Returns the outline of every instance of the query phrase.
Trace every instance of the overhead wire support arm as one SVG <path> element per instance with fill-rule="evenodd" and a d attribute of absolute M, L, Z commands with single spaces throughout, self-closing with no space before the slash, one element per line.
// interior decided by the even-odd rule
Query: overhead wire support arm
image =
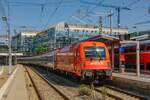
<path fill-rule="evenodd" d="M 118 11 L 116 12 L 118 13 L 117 16 L 117 23 L 119 29 L 120 27 L 120 13 L 121 9 L 126 10 L 131 10 L 131 9 L 125 6 L 121 6 L 109 5 L 100 3 L 100 4 L 93 2 L 91 2 L 83 0 L 78 0 L 81 1 L 79 2 L 83 4 L 94 5 L 99 6 L 107 8 L 112 8 Z"/>
<path fill-rule="evenodd" d="M 129 8 L 124 6 L 124 7 L 121 6 L 109 5 L 104 4 L 100 3 L 100 4 L 93 2 L 91 2 L 83 0 L 78 0 L 81 2 L 79 3 L 85 4 L 94 5 L 104 7 L 113 8 L 117 8 L 127 10 L 132 10 Z"/>

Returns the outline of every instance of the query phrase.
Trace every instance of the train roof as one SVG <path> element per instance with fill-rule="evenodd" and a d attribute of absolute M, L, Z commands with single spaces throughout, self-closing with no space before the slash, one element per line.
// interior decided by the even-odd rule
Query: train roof
<path fill-rule="evenodd" d="M 44 57 L 49 57 L 54 55 L 55 51 L 50 51 L 52 52 L 48 52 L 44 54 L 40 55 L 27 57 L 22 57 L 18 59 L 31 59 Z"/>
<path fill-rule="evenodd" d="M 140 45 L 142 45 L 146 44 L 150 45 L 150 40 L 145 40 L 143 41 L 139 41 Z M 135 46 L 135 44 L 124 44 L 120 47 L 130 47 Z"/>
<path fill-rule="evenodd" d="M 115 40 L 119 41 L 119 38 L 114 36 L 106 35 L 108 34 L 104 34 L 100 33 L 102 34 L 95 36 L 91 38 L 85 39 L 88 40 L 95 40 L 102 39 L 106 41 L 111 40 L 109 41 L 114 41 Z"/>

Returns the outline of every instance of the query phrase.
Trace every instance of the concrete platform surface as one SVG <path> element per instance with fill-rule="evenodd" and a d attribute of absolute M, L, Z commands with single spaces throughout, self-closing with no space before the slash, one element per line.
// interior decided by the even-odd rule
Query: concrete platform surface
<path fill-rule="evenodd" d="M 125 72 L 123 73 L 113 73 L 112 75 L 115 77 L 127 79 L 137 81 L 150 83 L 150 75 L 146 74 L 141 74 L 139 77 L 135 74 L 137 73 Z"/>
<path fill-rule="evenodd" d="M 2 100 L 28 100 L 28 96 L 26 87 L 25 76 L 25 70 L 20 64 L 20 66 L 16 68 L 16 69 L 6 82 L 3 86 L 2 88 L 4 88 L 3 91 L 0 91 L 1 92 L 0 94 L 2 94 L 2 98 L 0 98 Z"/>

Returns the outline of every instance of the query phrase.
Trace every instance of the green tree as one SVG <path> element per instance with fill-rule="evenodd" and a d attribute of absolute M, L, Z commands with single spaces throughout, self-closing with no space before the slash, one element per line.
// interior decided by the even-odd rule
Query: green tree
<path fill-rule="evenodd" d="M 47 48 L 42 44 L 40 44 L 36 46 L 34 50 L 35 54 L 41 54 L 47 51 Z"/>

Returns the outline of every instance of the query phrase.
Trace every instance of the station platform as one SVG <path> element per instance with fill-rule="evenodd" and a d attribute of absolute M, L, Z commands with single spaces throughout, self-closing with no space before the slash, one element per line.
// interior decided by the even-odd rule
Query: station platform
<path fill-rule="evenodd" d="M 140 74 L 139 78 L 136 74 L 137 73 L 128 72 L 124 72 L 122 73 L 114 73 L 112 74 L 114 78 L 121 78 L 130 80 L 142 82 L 146 83 L 150 83 L 150 75 L 146 74 Z"/>
<path fill-rule="evenodd" d="M 23 66 L 19 65 L 21 66 L 17 66 L 17 67 L 13 72 L 6 82 L 5 83 L 0 89 L 0 100 L 28 100 L 28 96 L 27 91 L 25 79 L 25 68 L 24 70 Z"/>
<path fill-rule="evenodd" d="M 150 91 L 149 93 L 150 89 L 150 75 L 146 74 L 140 74 L 139 78 L 136 74 L 137 73 L 127 72 L 120 73 L 117 72 L 112 74 L 114 79 L 109 83 L 115 86 L 123 88 L 128 91 L 128 90 L 133 91 L 134 91 L 134 93 L 141 95 L 144 97 L 147 97 L 148 99 L 149 100 L 150 98 Z"/>

